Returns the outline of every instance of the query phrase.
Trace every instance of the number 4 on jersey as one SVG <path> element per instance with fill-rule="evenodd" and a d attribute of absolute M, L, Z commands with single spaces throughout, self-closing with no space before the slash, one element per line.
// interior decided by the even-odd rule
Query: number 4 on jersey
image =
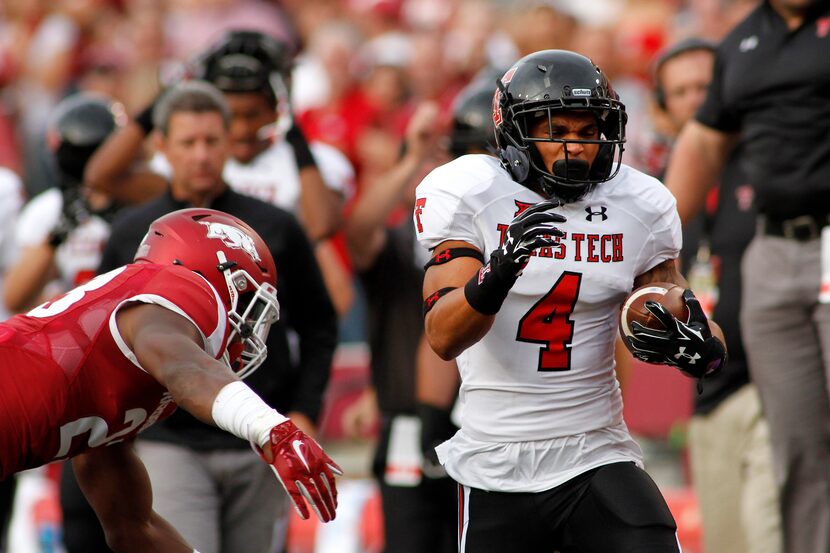
<path fill-rule="evenodd" d="M 581 281 L 581 273 L 564 272 L 553 286 L 519 321 L 517 341 L 544 345 L 539 352 L 538 371 L 565 371 L 570 369 L 571 357 L 571 346 L 574 330 L 574 323 L 570 318 L 577 300 Z"/>

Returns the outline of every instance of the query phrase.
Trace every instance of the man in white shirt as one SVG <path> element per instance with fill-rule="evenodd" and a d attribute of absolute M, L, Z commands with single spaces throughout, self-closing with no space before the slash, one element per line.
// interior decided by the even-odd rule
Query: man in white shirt
<path fill-rule="evenodd" d="M 23 311 L 85 282 L 93 277 L 100 261 L 101 249 L 109 234 L 108 214 L 112 213 L 110 200 L 100 193 L 92 193 L 83 186 L 83 171 L 88 160 L 95 150 L 118 125 L 117 116 L 119 106 L 107 98 L 86 93 L 79 93 L 65 99 L 55 108 L 49 130 L 59 182 L 58 186 L 47 189 L 29 200 L 20 213 L 14 232 L 14 262 L 8 269 L 3 286 L 4 306 L 13 313 Z"/>

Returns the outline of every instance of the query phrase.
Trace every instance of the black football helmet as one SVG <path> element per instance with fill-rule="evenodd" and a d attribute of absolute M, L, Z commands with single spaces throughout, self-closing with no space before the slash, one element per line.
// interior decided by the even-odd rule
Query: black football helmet
<path fill-rule="evenodd" d="M 87 93 L 77 93 L 61 101 L 56 107 L 51 117 L 51 123 L 48 130 L 50 144 L 53 148 L 55 160 L 63 183 L 68 179 L 70 184 L 78 185 L 82 182 L 84 169 L 89 159 L 94 152 L 117 126 L 117 112 L 124 109 L 117 104 L 104 97 Z"/>
<path fill-rule="evenodd" d="M 452 107 L 452 121 L 449 139 L 449 151 L 455 158 L 467 153 L 472 149 L 487 151 L 495 151 L 495 139 L 492 112 L 492 105 L 494 86 L 492 82 L 473 82 L 460 92 Z"/>
<path fill-rule="evenodd" d="M 614 177 L 619 170 L 625 139 L 625 126 L 627 119 L 625 108 L 604 74 L 589 58 L 573 52 L 561 50 L 546 50 L 531 54 L 521 59 L 499 79 L 492 105 L 497 148 L 504 164 L 516 181 L 528 185 L 538 185 L 545 194 L 566 201 L 572 201 L 581 197 L 595 186 Z M 596 117 L 600 131 L 599 140 L 568 140 L 548 138 L 534 138 L 529 136 L 529 121 L 540 112 L 546 112 L 548 119 L 558 111 L 591 111 Z M 533 142 L 575 143 L 600 143 L 599 154 L 587 170 L 567 161 L 553 173 L 547 170 Z"/>
<path fill-rule="evenodd" d="M 226 33 L 197 59 L 193 68 L 194 77 L 208 81 L 224 92 L 261 92 L 267 94 L 272 101 L 277 101 L 287 94 L 290 73 L 293 66 L 294 51 L 291 46 L 261 32 L 250 30 L 234 30 Z"/>

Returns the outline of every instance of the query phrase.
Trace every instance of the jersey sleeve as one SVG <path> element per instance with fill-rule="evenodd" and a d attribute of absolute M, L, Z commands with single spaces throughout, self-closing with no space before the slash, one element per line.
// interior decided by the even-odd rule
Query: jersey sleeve
<path fill-rule="evenodd" d="M 220 358 L 224 352 L 229 328 L 227 313 L 223 303 L 215 290 L 204 278 L 190 270 L 181 267 L 172 266 L 162 268 L 143 286 L 140 292 L 122 302 L 121 306 L 134 301 L 158 305 L 179 314 L 193 323 L 201 333 L 206 352 L 214 358 Z M 115 323 L 115 313 L 112 313 L 111 324 Z"/>
<path fill-rule="evenodd" d="M 652 213 L 650 228 L 650 235 L 638 257 L 636 275 L 642 274 L 668 259 L 675 259 L 679 256 L 682 245 L 682 235 L 680 218 L 676 208 L 676 199 L 661 185 L 656 186 L 650 205 L 655 209 Z"/>
<path fill-rule="evenodd" d="M 23 203 L 23 186 L 19 177 L 10 170 L 0 167 L 0 269 L 6 269 L 13 260 L 15 227 L 19 213 Z"/>
<path fill-rule="evenodd" d="M 24 205 L 18 218 L 14 233 L 14 241 L 16 250 L 41 244 L 45 241 L 47 236 L 58 220 L 62 209 L 62 200 L 60 192 L 53 187 L 37 195 Z"/>
<path fill-rule="evenodd" d="M 467 242 L 481 249 L 485 248 L 483 241 L 476 232 L 474 222 L 474 211 L 465 201 L 465 188 L 463 184 L 470 179 L 466 176 L 458 174 L 448 164 L 437 168 L 427 175 L 417 187 L 413 221 L 419 243 L 430 251 L 442 242 L 449 240 L 457 240 Z"/>

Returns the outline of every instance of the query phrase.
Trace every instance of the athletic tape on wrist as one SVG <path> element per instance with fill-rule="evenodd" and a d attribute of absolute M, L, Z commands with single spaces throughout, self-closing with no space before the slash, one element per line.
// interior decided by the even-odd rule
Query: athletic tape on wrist
<path fill-rule="evenodd" d="M 518 275 L 506 278 L 492 270 L 492 260 L 469 279 L 464 288 L 465 299 L 473 309 L 484 315 L 495 315 L 500 309 L 507 295 L 518 277 Z"/>
<path fill-rule="evenodd" d="M 288 420 L 287 418 L 266 404 L 254 391 L 241 381 L 235 381 L 223 387 L 217 395 L 212 406 L 212 418 L 218 427 L 261 447 L 270 440 L 270 432 L 273 427 Z"/>

